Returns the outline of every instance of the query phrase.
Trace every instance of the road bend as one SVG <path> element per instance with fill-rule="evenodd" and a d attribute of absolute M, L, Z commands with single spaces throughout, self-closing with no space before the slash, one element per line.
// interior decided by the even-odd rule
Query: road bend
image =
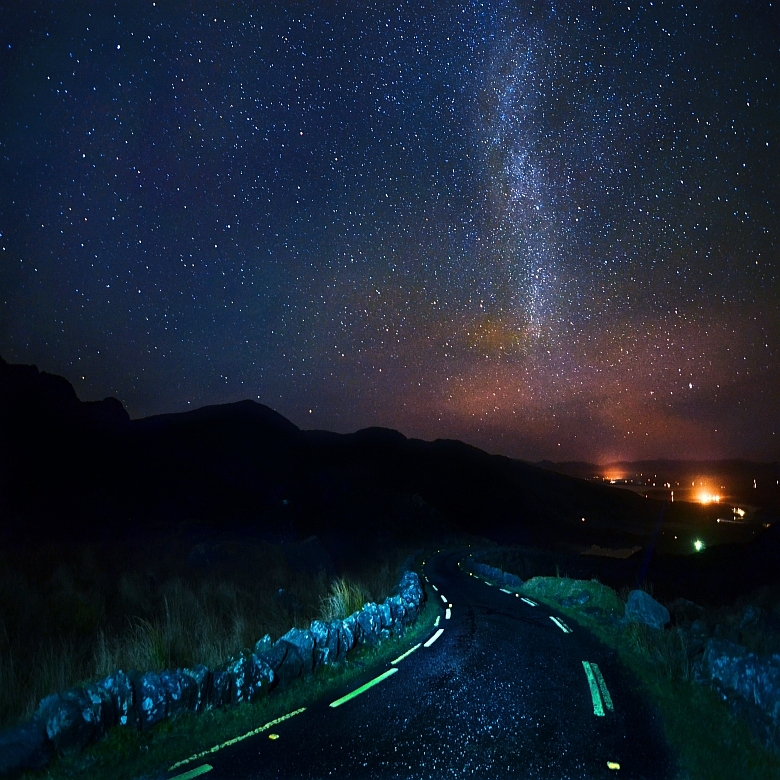
<path fill-rule="evenodd" d="M 278 780 L 463 778 L 548 780 L 609 778 L 659 780 L 673 776 L 672 763 L 657 714 L 640 693 L 635 680 L 620 666 L 613 651 L 560 613 L 468 574 L 459 564 L 468 555 L 464 550 L 433 555 L 424 565 L 426 596 L 439 602 L 444 614 L 428 637 L 389 664 L 325 700 L 247 739 L 169 772 L 168 777 L 183 780 L 199 776 L 212 780 Z"/>

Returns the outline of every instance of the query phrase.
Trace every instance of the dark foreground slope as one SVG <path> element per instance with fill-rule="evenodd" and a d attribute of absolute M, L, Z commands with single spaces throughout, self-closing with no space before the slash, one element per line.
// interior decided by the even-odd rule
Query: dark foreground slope
<path fill-rule="evenodd" d="M 421 521 L 435 532 L 470 532 L 503 541 L 542 542 L 577 536 L 582 514 L 600 525 L 617 527 L 625 520 L 651 523 L 659 508 L 638 497 L 482 451 L 457 441 L 408 439 L 396 431 L 374 428 L 347 435 L 301 430 L 270 408 L 248 401 L 132 421 L 115 398 L 93 403 L 80 402 L 68 381 L 27 366 L 10 365 L 0 359 L 0 512 L 7 532 L 61 534 L 95 533 L 133 524 L 159 526 L 187 521 L 224 526 L 251 523 L 256 530 L 268 527 L 302 537 L 310 533 L 404 533 L 419 530 Z"/>

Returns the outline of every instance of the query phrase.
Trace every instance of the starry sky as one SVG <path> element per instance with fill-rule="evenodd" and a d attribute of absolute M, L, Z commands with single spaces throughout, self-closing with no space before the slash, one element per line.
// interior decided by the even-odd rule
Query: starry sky
<path fill-rule="evenodd" d="M 300 426 L 343 431 L 381 424 L 421 438 L 454 437 L 516 458 L 602 461 L 648 457 L 780 457 L 780 7 L 764 0 L 572 2 L 483 0 L 219 2 L 29 0 L 0 6 L 0 355 L 66 376 L 84 401 L 116 395 L 134 418 L 250 398 L 269 405 Z"/>

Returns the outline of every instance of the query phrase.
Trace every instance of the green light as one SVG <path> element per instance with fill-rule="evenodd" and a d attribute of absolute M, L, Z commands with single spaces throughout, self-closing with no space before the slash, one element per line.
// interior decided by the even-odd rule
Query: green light
<path fill-rule="evenodd" d="M 694 548 L 697 552 L 700 552 L 706 549 L 706 544 L 702 540 L 696 539 L 693 544 Z"/>
<path fill-rule="evenodd" d="M 330 703 L 329 707 L 334 708 L 339 706 L 354 698 L 398 671 L 398 667 L 395 667 L 386 671 L 377 677 L 373 679 L 346 695 L 335 701 Z"/>

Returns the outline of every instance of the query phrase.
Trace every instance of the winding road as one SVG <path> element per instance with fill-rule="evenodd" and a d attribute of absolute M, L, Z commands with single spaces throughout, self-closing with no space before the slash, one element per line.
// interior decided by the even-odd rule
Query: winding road
<path fill-rule="evenodd" d="M 462 550 L 431 556 L 424 568 L 428 598 L 439 599 L 445 612 L 431 636 L 369 679 L 352 684 L 339 698 L 317 704 L 251 737 L 170 772 L 167 777 L 182 780 L 202 776 L 210 780 L 256 780 L 404 778 L 516 778 L 544 780 L 618 778 L 661 780 L 673 776 L 672 763 L 659 720 L 610 650 L 583 629 L 547 607 L 486 583 L 458 566 L 467 553 Z"/>

